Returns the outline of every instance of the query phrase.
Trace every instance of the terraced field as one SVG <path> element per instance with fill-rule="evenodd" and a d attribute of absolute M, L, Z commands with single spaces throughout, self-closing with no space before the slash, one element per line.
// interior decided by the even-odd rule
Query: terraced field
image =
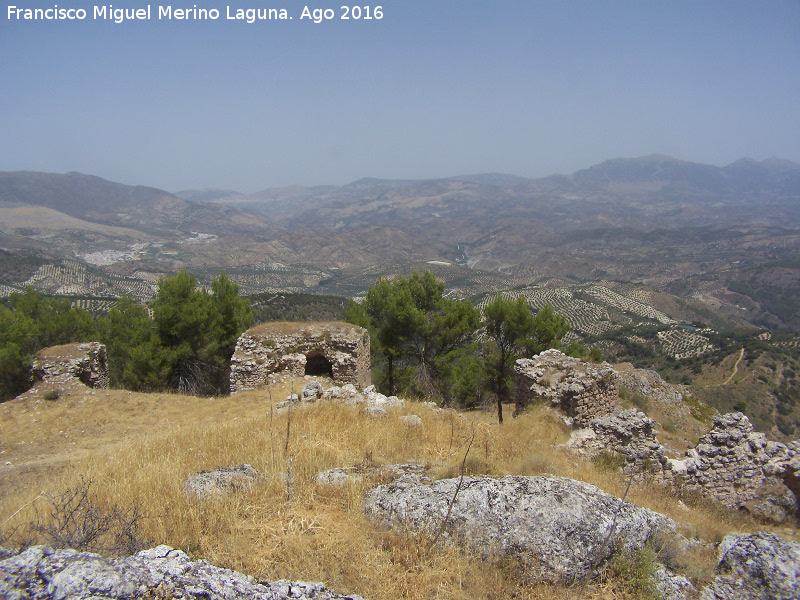
<path fill-rule="evenodd" d="M 664 331 L 659 331 L 657 335 L 664 354 L 679 359 L 691 358 L 707 354 L 715 349 L 708 338 L 696 333 L 680 328 L 675 328 Z"/>

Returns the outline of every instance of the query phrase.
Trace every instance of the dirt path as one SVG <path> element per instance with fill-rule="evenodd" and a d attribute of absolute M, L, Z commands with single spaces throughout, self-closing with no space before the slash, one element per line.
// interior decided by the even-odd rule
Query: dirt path
<path fill-rule="evenodd" d="M 738 371 L 738 367 L 741 360 L 743 359 L 745 350 L 744 347 L 741 348 L 739 357 L 735 363 L 733 373 L 722 383 L 717 386 L 723 386 L 727 384 L 737 375 Z"/>

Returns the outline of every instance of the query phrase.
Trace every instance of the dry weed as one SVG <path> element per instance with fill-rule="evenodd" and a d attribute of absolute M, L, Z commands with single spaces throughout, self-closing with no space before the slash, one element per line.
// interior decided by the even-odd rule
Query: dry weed
<path fill-rule="evenodd" d="M 50 403 L 17 402 L 4 404 L 0 417 L 4 435 L 0 447 L 13 466 L 0 475 L 0 529 L 8 531 L 35 518 L 41 494 L 59 494 L 90 477 L 102 503 L 125 510 L 138 505 L 143 516 L 138 534 L 154 543 L 163 543 L 186 550 L 190 555 L 264 579 L 288 578 L 323 581 L 337 591 L 357 593 L 373 600 L 396 598 L 470 598 L 569 599 L 576 590 L 528 583 L 511 561 L 488 564 L 457 548 L 437 546 L 426 552 L 430 540 L 378 530 L 361 512 L 362 496 L 372 483 L 367 479 L 339 488 L 320 487 L 312 479 L 320 470 L 368 463 L 383 464 L 423 461 L 436 476 L 457 476 L 461 473 L 494 475 L 551 473 L 588 481 L 620 497 L 626 488 L 622 475 L 573 458 L 555 447 L 568 439 L 568 430 L 549 410 L 537 407 L 499 427 L 490 413 L 436 412 L 412 402 L 388 419 L 366 419 L 358 408 L 332 403 L 303 404 L 289 413 L 274 411 L 273 404 L 289 395 L 291 381 L 271 388 L 213 400 L 174 395 L 110 392 L 87 398 L 69 397 Z M 715 541 L 724 529 L 753 527 L 698 502 L 679 504 L 677 497 L 655 485 L 630 489 L 629 500 L 671 516 L 699 536 Z M 265 476 L 262 484 L 218 498 L 199 499 L 185 496 L 180 489 L 190 473 L 248 462 Z M 631 595 L 613 577 L 588 585 L 584 598 L 625 598 Z M 396 427 L 398 415 L 418 413 L 424 424 L 418 428 Z M 291 497 L 287 500 L 287 472 L 291 460 Z M 471 439 L 473 443 L 466 462 L 464 456 Z"/>

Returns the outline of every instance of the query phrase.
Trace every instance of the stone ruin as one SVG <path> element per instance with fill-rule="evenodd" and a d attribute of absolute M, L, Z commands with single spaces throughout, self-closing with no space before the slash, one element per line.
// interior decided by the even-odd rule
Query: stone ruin
<path fill-rule="evenodd" d="M 517 359 L 514 371 L 516 384 L 515 402 L 516 406 L 514 415 L 518 415 L 528 404 L 543 401 L 560 409 L 566 414 L 572 425 L 584 427 L 597 417 L 609 415 L 617 411 L 620 385 L 620 375 L 607 363 L 596 365 L 572 358 L 555 349 L 543 351 L 531 359 Z"/>
<path fill-rule="evenodd" d="M 368 331 L 363 328 L 343 322 L 305 323 L 270 322 L 258 325 L 245 332 L 239 337 L 231 362 L 230 385 L 231 393 L 259 388 L 267 385 L 282 373 L 301 378 L 308 375 L 329 377 L 338 385 L 352 384 L 360 390 L 370 386 L 370 339 Z"/>
<path fill-rule="evenodd" d="M 672 464 L 666 454 L 664 449 L 657 439 L 656 422 L 634 408 L 613 414 L 595 418 L 586 429 L 575 430 L 566 445 L 569 449 L 588 458 L 595 458 L 604 452 L 612 452 L 620 456 L 624 461 L 622 469 L 626 475 L 633 475 L 637 479 L 643 479 L 645 474 L 654 475 L 658 478 L 667 479 L 672 468 Z"/>
<path fill-rule="evenodd" d="M 108 389 L 109 381 L 105 345 L 95 342 L 88 343 L 73 343 L 44 349 L 39 352 L 32 365 L 32 374 L 34 381 L 40 381 L 49 386 L 62 388 L 71 387 L 79 382 L 90 388 Z"/>
<path fill-rule="evenodd" d="M 639 481 L 649 479 L 701 494 L 731 509 L 744 510 L 765 521 L 781 523 L 798 514 L 800 494 L 800 441 L 784 444 L 767 440 L 766 434 L 755 432 L 747 417 L 741 413 L 732 413 L 715 417 L 710 431 L 701 437 L 697 446 L 687 451 L 684 460 L 668 458 L 666 448 L 657 440 L 656 422 L 645 414 L 634 409 L 620 411 L 617 406 L 620 381 L 650 398 L 670 406 L 681 406 L 685 389 L 676 389 L 663 382 L 656 372 L 630 369 L 621 374 L 607 364 L 593 365 L 568 357 L 556 350 L 548 350 L 530 359 L 518 360 L 515 369 L 517 385 L 517 415 L 528 403 L 544 401 L 567 414 L 566 421 L 575 428 L 565 448 L 592 461 L 604 453 L 620 457 L 622 471 Z"/>
<path fill-rule="evenodd" d="M 768 441 L 764 433 L 755 432 L 748 418 L 740 412 L 716 416 L 711 430 L 699 440 L 698 446 L 687 451 L 687 460 L 683 462 L 685 469 L 675 469 L 676 474 L 682 475 L 682 485 L 686 490 L 699 492 L 732 509 L 743 509 L 764 520 L 780 523 L 798 512 L 797 496 L 784 484 L 783 475 L 790 485 L 797 482 L 797 471 L 790 468 L 793 460 L 797 464 L 797 441 L 789 446 L 778 442 Z"/>

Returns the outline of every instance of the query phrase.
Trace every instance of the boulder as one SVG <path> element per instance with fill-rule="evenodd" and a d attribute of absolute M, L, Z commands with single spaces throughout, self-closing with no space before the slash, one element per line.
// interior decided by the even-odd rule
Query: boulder
<path fill-rule="evenodd" d="M 316 400 L 322 396 L 323 390 L 322 386 L 320 382 L 316 380 L 312 380 L 302 389 L 301 394 L 302 400 L 307 402 Z"/>
<path fill-rule="evenodd" d="M 385 409 L 378 406 L 368 406 L 364 408 L 364 413 L 368 416 L 372 418 L 385 418 L 389 417 L 389 413 Z"/>
<path fill-rule="evenodd" d="M 696 597 L 697 592 L 694 586 L 686 577 L 672 573 L 664 565 L 658 564 L 651 578 L 654 587 L 658 593 L 661 600 L 688 600 Z"/>
<path fill-rule="evenodd" d="M 185 494 L 201 497 L 214 496 L 221 496 L 231 491 L 246 489 L 259 481 L 262 477 L 250 464 L 242 464 L 232 467 L 225 467 L 193 474 L 183 483 L 183 490 Z"/>
<path fill-rule="evenodd" d="M 417 415 L 410 415 L 400 416 L 400 421 L 407 426 L 413 428 L 417 428 L 422 427 L 422 419 Z"/>
<path fill-rule="evenodd" d="M 537 477 L 507 476 L 499 479 L 467 477 L 441 480 L 426 484 L 401 479 L 394 483 L 377 487 L 365 495 L 363 509 L 368 518 L 385 526 L 404 532 L 422 531 L 433 536 L 445 524 L 441 537 L 446 543 L 464 543 L 487 559 L 509 556 L 521 562 L 531 581 L 572 583 L 587 576 L 615 552 L 640 550 L 658 530 L 675 531 L 675 524 L 667 517 L 623 501 L 589 484 L 561 477 L 545 476 Z"/>
<path fill-rule="evenodd" d="M 290 581 L 260 582 L 249 576 L 230 570 L 217 567 L 201 560 L 193 561 L 183 552 L 163 545 L 125 558 L 109 559 L 93 554 L 66 549 L 55 550 L 45 546 L 35 546 L 13 557 L 0 561 L 0 597 L 10 600 L 37 600 L 52 599 L 91 600 L 147 598 L 213 598 L 223 600 L 363 600 L 360 596 L 338 594 L 326 589 L 323 584 Z"/>
<path fill-rule="evenodd" d="M 800 598 L 800 544 L 785 541 L 775 534 L 760 532 L 753 534 L 732 534 L 725 537 L 719 547 L 719 560 L 716 579 L 702 591 L 701 600 L 790 600 Z"/>

